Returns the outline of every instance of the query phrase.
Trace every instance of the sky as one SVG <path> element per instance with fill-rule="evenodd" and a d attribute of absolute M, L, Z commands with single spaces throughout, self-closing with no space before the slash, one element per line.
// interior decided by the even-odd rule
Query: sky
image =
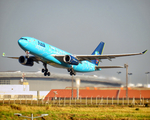
<path fill-rule="evenodd" d="M 111 61 L 107 60 L 102 60 L 102 63 L 99 64 L 103 66 L 108 65 L 116 65 L 123 66 L 127 63 L 129 67 L 128 71 L 133 74 L 129 78 L 130 82 L 135 84 L 139 83 L 146 84 L 147 80 L 145 72 L 150 72 L 150 4 L 150 0 L 81 0 L 37 0 L 0 0 L 0 51 L 1 55 L 4 51 L 8 55 L 17 57 L 25 54 L 23 50 L 19 46 L 17 42 L 22 36 L 26 36 L 33 37 L 54 46 L 73 54 L 88 55 L 92 53 L 97 46 L 101 41 L 105 42 L 105 46 L 103 54 L 113 54 L 130 53 L 134 53 L 141 52 L 147 49 L 149 50 L 146 54 L 138 56 L 127 57 L 117 58 Z M 17 60 L 5 58 L 0 57 L 0 71 L 40 71 L 43 67 L 42 63 L 39 64 L 35 63 L 34 67 L 29 67 L 21 65 Z M 84 73 L 84 75 L 94 75 L 108 77 L 115 77 L 119 78 L 124 83 L 126 79 L 126 69 L 122 68 L 116 69 L 104 69 L 100 71 L 88 73 Z M 58 73 L 69 74 L 66 69 L 61 69 L 48 66 L 49 71 L 53 73 Z M 118 75 L 117 71 L 121 71 L 121 74 Z M 149 82 L 150 84 L 150 75 L 148 75 Z M 76 73 L 80 75 L 80 73 Z"/>

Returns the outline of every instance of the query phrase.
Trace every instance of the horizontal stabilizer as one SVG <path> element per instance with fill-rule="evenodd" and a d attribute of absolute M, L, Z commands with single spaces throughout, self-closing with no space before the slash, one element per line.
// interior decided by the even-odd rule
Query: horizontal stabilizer
<path fill-rule="evenodd" d="M 110 68 L 125 68 L 122 66 L 95 66 L 95 69 L 99 69 Z"/>

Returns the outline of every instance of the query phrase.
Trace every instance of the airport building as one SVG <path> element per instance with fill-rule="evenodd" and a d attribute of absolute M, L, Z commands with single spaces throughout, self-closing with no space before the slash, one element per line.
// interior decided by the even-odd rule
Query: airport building
<path fill-rule="evenodd" d="M 0 72 L 0 99 L 33 99 L 43 99 L 48 100 L 47 99 L 51 100 L 51 99 L 60 97 L 63 98 L 70 98 L 71 96 L 72 77 L 70 75 L 66 74 L 51 74 L 51 76 L 45 76 L 40 72 L 22 72 L 18 71 L 16 72 Z M 105 98 L 107 97 L 112 98 L 110 97 L 117 98 L 125 98 L 126 94 L 126 89 L 120 86 L 124 85 L 123 84 L 120 80 L 116 79 L 113 78 L 113 79 L 95 76 L 96 75 L 92 76 L 78 75 L 73 77 L 74 79 L 74 98 L 76 98 L 79 93 L 78 97 L 82 97 L 83 98 L 87 97 L 89 98 L 94 97 L 92 98 L 101 97 Z M 138 97 L 150 98 L 150 88 L 145 88 L 141 86 L 139 88 L 138 86 L 136 87 L 129 88 L 129 97 L 133 98 L 131 97 L 140 98 Z M 77 87 L 76 82 L 78 78 L 80 81 L 80 86 Z"/>
<path fill-rule="evenodd" d="M 26 98 L 31 99 L 36 99 L 37 97 L 42 99 L 48 94 L 51 89 L 64 89 L 69 86 L 69 87 L 72 85 L 71 80 L 72 82 L 72 77 L 68 74 L 56 74 L 52 73 L 51 76 L 43 76 L 43 73 L 39 72 L 22 72 L 19 71 L 15 72 L 0 72 L 0 98 L 18 99 L 18 98 L 22 99 Z M 75 81 L 75 79 L 79 78 L 81 82 L 80 87 L 120 87 L 123 83 L 119 80 L 110 79 L 105 78 L 101 78 L 97 76 L 92 76 L 78 75 L 73 77 L 74 79 L 74 86 L 76 86 Z"/>
<path fill-rule="evenodd" d="M 78 93 L 76 88 L 74 88 L 73 93 L 73 98 L 77 98 L 77 96 L 79 96 L 78 98 L 84 99 L 89 98 L 87 99 L 91 99 L 91 96 L 93 99 L 98 98 L 104 98 L 104 99 L 108 98 L 113 99 L 111 98 L 116 99 L 121 99 L 126 98 L 126 88 L 120 87 L 121 88 L 117 87 L 102 87 L 98 88 L 92 87 L 87 87 L 83 88 L 80 88 L 79 92 Z M 70 99 L 72 95 L 72 91 L 71 88 L 67 88 L 65 89 L 53 89 L 46 95 L 45 100 L 50 100 L 62 98 L 62 99 L 67 98 L 65 99 Z M 131 99 L 135 98 L 136 99 L 144 98 L 145 99 L 150 99 L 150 88 L 129 88 L 128 91 L 128 97 Z M 78 94 L 80 95 L 77 95 Z"/>

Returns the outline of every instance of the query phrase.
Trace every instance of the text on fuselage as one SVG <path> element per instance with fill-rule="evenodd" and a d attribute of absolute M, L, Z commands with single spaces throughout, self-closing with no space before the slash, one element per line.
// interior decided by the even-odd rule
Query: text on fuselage
<path fill-rule="evenodd" d="M 41 47 L 45 47 L 45 44 L 39 41 L 38 40 L 38 45 L 43 46 Z"/>

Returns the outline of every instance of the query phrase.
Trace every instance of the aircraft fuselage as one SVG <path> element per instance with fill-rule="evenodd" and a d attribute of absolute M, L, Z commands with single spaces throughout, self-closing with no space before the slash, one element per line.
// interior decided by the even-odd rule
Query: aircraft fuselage
<path fill-rule="evenodd" d="M 81 61 L 78 65 L 74 65 L 68 64 L 64 62 L 59 60 L 52 56 L 53 55 L 73 55 L 67 52 L 57 48 L 53 46 L 43 42 L 34 38 L 29 37 L 25 37 L 24 39 L 22 38 L 18 40 L 18 43 L 21 48 L 25 51 L 28 51 L 30 54 L 35 55 L 35 56 L 40 58 L 41 60 L 42 61 L 52 66 L 62 68 L 71 68 L 71 67 L 75 70 L 73 71 L 80 72 L 88 72 L 95 71 L 95 64 L 89 63 L 91 62 L 84 60 L 86 61 Z"/>

